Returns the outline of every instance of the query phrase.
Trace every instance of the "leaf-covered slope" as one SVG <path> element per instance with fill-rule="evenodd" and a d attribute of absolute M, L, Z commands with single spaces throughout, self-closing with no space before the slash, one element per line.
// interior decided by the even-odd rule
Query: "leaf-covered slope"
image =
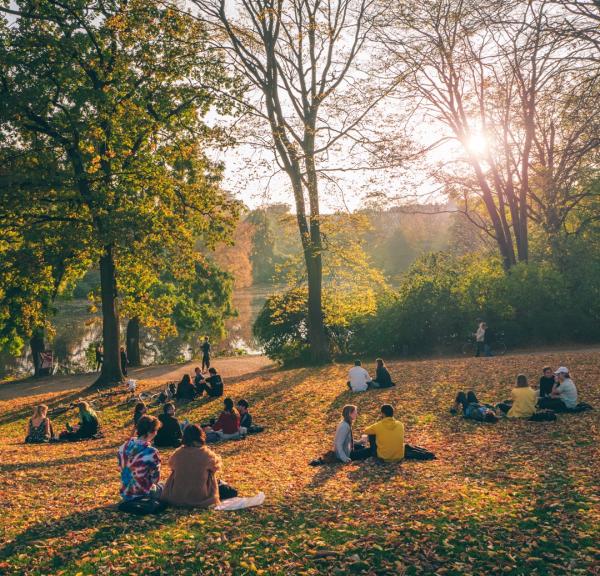
<path fill-rule="evenodd" d="M 597 350 L 592 351 L 521 355 L 488 359 L 445 359 L 388 363 L 398 387 L 353 396 L 345 387 L 347 366 L 282 371 L 266 370 L 226 381 L 226 394 L 249 399 L 255 420 L 268 427 L 265 432 L 242 441 L 220 444 L 215 448 L 224 457 L 224 478 L 248 496 L 262 489 L 268 496 L 264 506 L 235 514 L 171 509 L 159 517 L 137 518 L 116 512 L 119 481 L 115 452 L 130 430 L 131 406 L 120 406 L 122 395 L 99 400 L 106 439 L 88 443 L 27 446 L 20 443 L 33 398 L 22 398 L 0 405 L 0 505 L 1 509 L 0 572 L 8 574 L 397 574 L 593 574 L 600 559 L 599 538 L 598 451 L 600 402 L 600 363 Z M 457 390 L 474 388 L 482 399 L 496 402 L 508 397 L 516 373 L 525 372 L 534 382 L 544 364 L 570 366 L 582 399 L 596 406 L 598 410 L 578 415 L 561 415 L 555 423 L 503 422 L 485 426 L 448 415 L 448 408 Z M 391 401 L 407 428 L 407 441 L 435 450 L 439 460 L 431 462 L 407 462 L 391 465 L 374 462 L 310 468 L 308 461 L 329 447 L 343 404 L 355 403 L 360 407 L 356 433 L 377 417 L 379 405 Z M 196 422 L 218 413 L 221 401 L 204 399 L 178 408 L 178 415 Z M 65 402 L 65 392 L 46 399 L 50 404 Z M 169 451 L 163 451 L 164 478 Z M 62 427 L 64 416 L 54 423 Z"/>

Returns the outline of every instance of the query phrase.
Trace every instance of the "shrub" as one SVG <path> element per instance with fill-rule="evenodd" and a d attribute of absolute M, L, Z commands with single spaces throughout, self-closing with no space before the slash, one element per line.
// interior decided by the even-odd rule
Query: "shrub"
<path fill-rule="evenodd" d="M 429 254 L 420 258 L 409 268 L 396 292 L 328 294 L 324 298 L 325 317 L 334 356 L 361 355 L 424 355 L 440 350 L 457 352 L 476 328 L 478 321 L 485 320 L 494 333 L 504 332 L 509 347 L 569 342 L 591 342 L 600 340 L 600 259 L 590 257 L 583 267 L 581 254 L 571 250 L 559 265 L 548 260 L 515 265 L 509 272 L 505 271 L 499 258 L 482 254 L 457 257 L 446 253 Z M 265 305 L 255 326 L 255 333 L 268 355 L 287 363 L 304 358 L 308 350 L 306 322 L 306 290 L 295 289 L 285 293 L 272 296 Z"/>

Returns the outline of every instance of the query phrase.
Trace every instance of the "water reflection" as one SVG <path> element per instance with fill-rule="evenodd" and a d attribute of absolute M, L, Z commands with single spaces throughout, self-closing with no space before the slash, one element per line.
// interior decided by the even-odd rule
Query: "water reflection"
<path fill-rule="evenodd" d="M 86 300 L 75 300 L 60 303 L 59 310 L 54 322 L 57 332 L 47 345 L 54 353 L 58 373 L 79 373 L 91 371 L 94 365 L 94 346 L 102 340 L 102 323 L 99 313 L 90 313 Z M 234 292 L 233 302 L 239 316 L 226 321 L 227 336 L 223 341 L 214 343 L 214 350 L 220 354 L 259 354 L 261 351 L 252 334 L 252 325 L 266 298 L 274 289 L 270 287 L 252 287 Z M 180 337 L 171 337 L 163 340 L 158 339 L 142 327 L 140 332 L 142 363 L 147 364 L 183 362 L 199 356 L 200 334 L 195 341 L 186 341 Z M 5 355 L 0 355 L 0 375 L 32 373 L 33 368 L 29 348 L 23 356 L 15 359 Z M 125 334 L 125 324 L 121 333 Z"/>

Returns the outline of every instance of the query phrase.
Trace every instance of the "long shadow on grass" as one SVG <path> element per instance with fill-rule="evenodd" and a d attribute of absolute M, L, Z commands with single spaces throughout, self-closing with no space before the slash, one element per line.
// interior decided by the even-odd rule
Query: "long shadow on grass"
<path fill-rule="evenodd" d="M 102 454 L 80 456 L 82 455 L 54 460 L 48 460 L 32 462 L 20 463 L 0 464 L 0 474 L 7 473 L 17 470 L 28 470 L 44 468 L 48 468 L 66 465 L 77 464 L 81 465 L 82 459 L 86 462 L 93 461 L 99 461 L 112 459 L 116 459 L 116 451 L 111 447 L 107 448 L 105 445 L 104 448 L 110 450 L 109 452 Z"/>
<path fill-rule="evenodd" d="M 49 408 L 49 415 L 52 419 L 52 412 L 54 408 L 64 404 L 69 404 L 79 399 L 85 399 L 96 393 L 93 391 L 81 390 L 75 392 L 69 391 L 50 400 L 45 402 Z M 6 412 L 0 416 L 0 426 L 24 419 L 30 416 L 34 407 L 40 403 L 39 401 L 32 401 L 17 409 Z"/>
<path fill-rule="evenodd" d="M 271 422 L 261 420 L 260 413 L 254 410 L 260 403 L 267 400 L 272 403 L 277 402 L 278 395 L 284 400 L 285 394 L 299 384 L 303 383 L 311 371 L 307 369 L 302 369 L 288 379 L 284 378 L 269 385 L 244 394 L 245 399 L 250 403 L 252 413 L 257 424 L 266 426 L 268 430 L 281 430 L 290 426 L 290 418 L 301 421 L 305 416 L 304 411 L 287 412 L 285 420 L 281 419 Z M 211 416 L 217 416 L 222 409 L 223 398 L 202 398 L 177 407 L 180 416 L 186 417 L 192 421 L 204 420 Z M 193 414 L 198 410 L 207 406 L 213 407 L 217 410 L 212 415 L 203 415 L 199 419 Z M 253 374 L 253 378 L 260 374 L 270 372 L 266 370 Z M 224 397 L 229 394 L 226 386 Z"/>

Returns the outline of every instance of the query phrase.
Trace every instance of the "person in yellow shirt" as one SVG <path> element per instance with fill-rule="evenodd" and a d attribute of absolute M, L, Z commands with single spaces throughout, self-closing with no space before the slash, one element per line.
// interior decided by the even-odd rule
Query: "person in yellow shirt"
<path fill-rule="evenodd" d="M 393 418 L 394 410 L 392 406 L 388 404 L 384 404 L 381 408 L 382 419 L 374 424 L 365 429 L 365 434 L 375 437 L 377 456 L 387 462 L 394 462 L 402 460 L 405 454 L 404 433 L 404 427 L 403 423 L 398 421 Z"/>
<path fill-rule="evenodd" d="M 506 413 L 509 418 L 529 418 L 536 413 L 536 405 L 538 400 L 538 396 L 536 391 L 528 385 L 527 377 L 523 374 L 518 374 L 516 381 L 516 387 L 511 391 L 512 403 L 504 403 L 497 405 L 501 410 Z"/>

